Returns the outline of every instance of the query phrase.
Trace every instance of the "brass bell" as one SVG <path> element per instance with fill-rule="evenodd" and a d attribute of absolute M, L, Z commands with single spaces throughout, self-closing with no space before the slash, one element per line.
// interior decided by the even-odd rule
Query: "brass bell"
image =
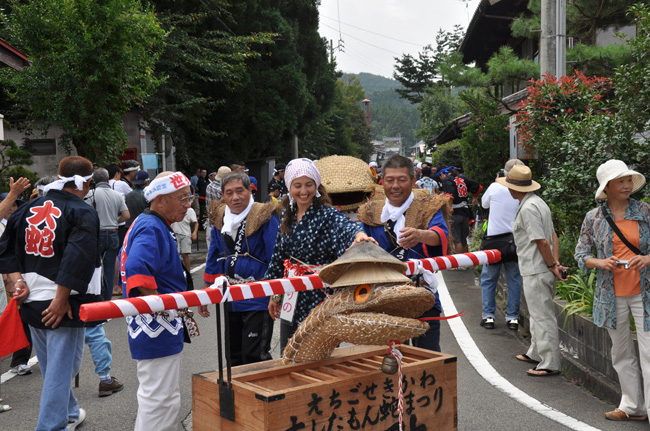
<path fill-rule="evenodd" d="M 382 366 L 381 368 L 383 373 L 388 374 L 393 374 L 397 373 L 398 369 L 398 362 L 396 358 L 394 356 L 390 355 L 386 355 L 385 357 L 384 355 L 382 362 Z"/>

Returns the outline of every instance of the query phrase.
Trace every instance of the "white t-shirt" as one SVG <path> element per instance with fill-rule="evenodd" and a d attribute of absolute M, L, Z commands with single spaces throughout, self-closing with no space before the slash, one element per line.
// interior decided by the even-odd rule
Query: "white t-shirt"
<path fill-rule="evenodd" d="M 190 236 L 192 235 L 190 224 L 192 222 L 197 222 L 197 217 L 195 211 L 191 208 L 189 208 L 184 218 L 181 222 L 176 222 L 171 225 L 172 230 L 177 234 L 181 235 Z"/>
<path fill-rule="evenodd" d="M 109 184 L 113 189 L 121 194 L 123 198 L 129 193 L 133 190 L 131 188 L 125 181 L 121 181 L 123 180 L 118 181 L 111 179 L 110 181 L 109 179 Z M 120 223 L 119 222 L 118 226 L 124 226 L 126 222 L 127 221 L 124 221 Z"/>
<path fill-rule="evenodd" d="M 124 196 L 132 191 L 131 187 L 124 181 L 120 180 L 121 181 L 117 181 L 112 179 L 110 181 L 109 179 L 109 184 L 114 190 L 119 192 L 120 193 Z"/>
<path fill-rule="evenodd" d="M 519 201 L 511 196 L 508 188 L 496 182 L 490 185 L 482 197 L 482 207 L 490 209 L 487 232 L 488 236 L 506 233 L 514 231 L 511 224 L 514 220 L 519 206 Z"/>

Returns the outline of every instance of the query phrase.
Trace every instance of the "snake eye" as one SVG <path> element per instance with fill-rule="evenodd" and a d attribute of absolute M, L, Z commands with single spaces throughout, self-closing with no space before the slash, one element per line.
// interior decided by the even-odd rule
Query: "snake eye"
<path fill-rule="evenodd" d="M 370 293 L 370 285 L 366 284 L 363 284 L 358 286 L 355 290 L 354 294 L 354 298 L 355 302 L 361 303 L 366 301 L 369 297 Z"/>

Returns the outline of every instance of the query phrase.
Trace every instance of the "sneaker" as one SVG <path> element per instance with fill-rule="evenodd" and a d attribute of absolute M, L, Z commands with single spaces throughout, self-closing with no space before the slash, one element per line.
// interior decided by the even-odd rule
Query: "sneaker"
<path fill-rule="evenodd" d="M 495 323 L 494 318 L 490 317 L 488 317 L 483 319 L 482 318 L 480 325 L 486 329 L 494 329 L 495 327 Z"/>
<path fill-rule="evenodd" d="M 517 331 L 518 329 L 519 324 L 518 323 L 518 319 L 507 320 L 507 328 L 514 331 Z"/>
<path fill-rule="evenodd" d="M 32 371 L 30 367 L 26 364 L 19 364 L 18 366 L 12 367 L 10 371 L 17 375 L 27 375 L 32 374 Z"/>
<path fill-rule="evenodd" d="M 111 377 L 111 381 L 107 382 L 100 381 L 99 388 L 99 397 L 104 397 L 112 395 L 112 394 L 120 391 L 124 388 L 123 384 L 116 380 L 115 377 Z"/>
<path fill-rule="evenodd" d="M 86 417 L 86 413 L 85 409 L 81 408 L 80 407 L 79 415 L 78 419 L 73 421 L 68 421 L 67 431 L 75 431 L 77 427 L 79 427 L 84 421 Z"/>

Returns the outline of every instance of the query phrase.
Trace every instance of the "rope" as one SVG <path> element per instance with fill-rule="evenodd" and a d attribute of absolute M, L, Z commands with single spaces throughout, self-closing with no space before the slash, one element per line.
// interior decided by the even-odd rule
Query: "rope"
<path fill-rule="evenodd" d="M 397 360 L 398 366 L 398 402 L 399 424 L 399 431 L 403 431 L 403 420 L 404 402 L 402 382 L 403 377 L 402 372 L 402 358 L 403 356 L 400 350 L 398 350 L 397 345 L 401 344 L 400 341 L 394 340 L 389 341 L 389 354 L 393 356 Z"/>
<path fill-rule="evenodd" d="M 419 318 L 417 319 L 421 321 L 442 320 L 448 320 L 454 318 L 461 317 L 467 315 L 468 313 L 464 311 L 462 311 L 458 313 L 453 315 L 448 316 L 432 317 L 427 317 Z"/>

